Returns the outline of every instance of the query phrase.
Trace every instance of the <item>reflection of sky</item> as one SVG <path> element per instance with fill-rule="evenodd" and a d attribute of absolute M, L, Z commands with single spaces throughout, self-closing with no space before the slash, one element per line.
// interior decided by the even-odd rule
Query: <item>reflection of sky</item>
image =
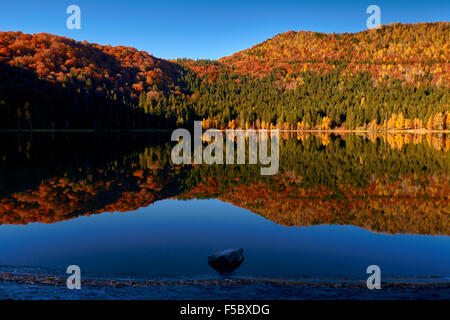
<path fill-rule="evenodd" d="M 183 276 L 215 274 L 206 262 L 209 254 L 219 250 L 235 247 L 244 247 L 246 259 L 237 274 L 245 276 L 319 276 L 323 277 L 344 276 L 366 279 L 366 267 L 374 263 L 381 267 L 382 275 L 411 276 L 450 275 L 450 236 L 390 235 L 378 234 L 350 226 L 287 227 L 278 225 L 246 210 L 215 200 L 195 200 L 187 201 L 165 200 L 131 213 L 106 213 L 53 224 L 30 224 L 26 226 L 0 226 L 0 265 L 42 266 L 63 268 L 71 264 L 77 264 L 85 271 L 111 273 L 121 272 L 154 275 L 159 274 Z"/>

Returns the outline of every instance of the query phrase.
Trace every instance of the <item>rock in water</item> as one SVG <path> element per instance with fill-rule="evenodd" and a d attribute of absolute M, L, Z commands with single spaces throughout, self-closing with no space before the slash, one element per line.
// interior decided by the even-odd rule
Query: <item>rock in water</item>
<path fill-rule="evenodd" d="M 228 249 L 223 251 L 217 252 L 213 254 L 208 257 L 208 264 L 217 271 L 221 273 L 230 273 L 237 269 L 242 263 L 244 259 L 244 251 L 241 247 L 240 249 Z"/>

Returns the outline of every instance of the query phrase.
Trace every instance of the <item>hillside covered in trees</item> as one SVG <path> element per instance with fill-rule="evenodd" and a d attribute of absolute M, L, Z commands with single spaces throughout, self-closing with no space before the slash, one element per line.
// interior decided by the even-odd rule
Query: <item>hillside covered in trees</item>
<path fill-rule="evenodd" d="M 48 34 L 24 34 L 20 32 L 0 32 L 0 129 L 26 130 L 37 129 L 137 129 L 187 127 L 195 120 L 203 120 L 204 127 L 227 128 L 274 128 L 297 130 L 341 128 L 352 129 L 417 129 L 444 130 L 450 128 L 450 22 L 441 23 L 395 24 L 357 33 L 329 34 L 310 32 L 286 32 L 253 47 L 217 61 L 196 61 L 185 59 L 167 61 L 129 47 L 114 47 L 88 43 Z"/>
<path fill-rule="evenodd" d="M 220 62 L 243 74 L 250 74 L 262 77 L 271 72 L 276 71 L 280 79 L 289 83 L 295 82 L 302 83 L 300 73 L 307 71 L 316 71 L 325 74 L 344 66 L 346 70 L 341 73 L 341 78 L 360 72 L 369 72 L 373 77 L 374 81 L 381 82 L 394 78 L 416 85 L 429 83 L 439 86 L 444 85 L 448 87 L 450 82 L 449 65 L 449 23 L 422 23 L 414 25 L 402 24 L 385 25 L 378 29 L 373 29 L 357 33 L 329 34 L 302 31 L 298 32 L 290 31 L 276 36 L 249 49 L 221 59 Z"/>

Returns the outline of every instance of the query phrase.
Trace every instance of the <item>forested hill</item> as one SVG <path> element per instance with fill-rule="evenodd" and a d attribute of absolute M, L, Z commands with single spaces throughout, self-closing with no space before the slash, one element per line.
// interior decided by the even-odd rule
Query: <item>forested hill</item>
<path fill-rule="evenodd" d="M 30 35 L 19 32 L 0 32 L 0 118 L 0 128 L 14 128 L 21 129 L 36 128 L 49 129 L 53 128 L 70 129 L 132 128 L 145 126 L 148 119 L 143 119 L 141 111 L 134 108 L 141 94 L 145 93 L 151 99 L 157 100 L 162 96 L 167 96 L 174 91 L 180 67 L 166 60 L 156 58 L 147 53 L 130 47 L 118 46 L 104 46 L 92 43 L 75 41 L 64 37 L 43 33 Z"/>
<path fill-rule="evenodd" d="M 307 71 L 317 71 L 323 74 L 338 69 L 342 69 L 342 76 L 363 72 L 370 72 L 376 82 L 394 78 L 416 85 L 430 83 L 437 86 L 450 86 L 450 23 L 445 22 L 440 23 L 398 24 L 385 25 L 378 29 L 373 29 L 355 33 L 330 34 L 301 31 L 297 32 L 291 31 L 280 34 L 249 49 L 218 60 L 222 63 L 243 74 L 250 74 L 262 77 L 273 71 L 283 80 L 289 82 L 301 82 L 300 73 Z"/>
<path fill-rule="evenodd" d="M 173 83 L 176 76 L 176 66 L 168 61 L 156 58 L 144 51 L 139 51 L 133 47 L 115 46 L 104 46 L 93 43 L 80 42 L 64 37 L 43 33 L 30 35 L 19 32 L 1 32 L 0 37 L 0 61 L 8 63 L 12 66 L 25 68 L 33 71 L 42 79 L 64 83 L 80 81 L 87 82 L 89 86 L 93 86 L 98 91 L 113 89 L 121 93 L 138 93 L 142 91 L 150 91 L 154 88 L 160 89 L 166 88 Z"/>
<path fill-rule="evenodd" d="M 449 102 L 450 98 L 450 22 L 408 25 L 397 24 L 353 34 L 325 34 L 309 32 L 289 32 L 281 34 L 249 49 L 218 61 L 168 60 L 156 58 L 145 52 L 122 46 L 115 47 L 75 41 L 67 38 L 43 33 L 30 35 L 19 32 L 0 32 L 0 129 L 137 129 L 187 127 L 195 120 L 204 120 L 204 127 L 229 128 L 241 127 L 295 129 L 293 130 L 338 128 L 403 129 L 408 128 L 438 130 L 450 128 Z"/>

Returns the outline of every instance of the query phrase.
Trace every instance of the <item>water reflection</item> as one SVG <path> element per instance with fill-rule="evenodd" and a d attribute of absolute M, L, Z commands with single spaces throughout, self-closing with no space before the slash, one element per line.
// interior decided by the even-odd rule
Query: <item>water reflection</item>
<path fill-rule="evenodd" d="M 449 140 L 445 135 L 402 135 L 350 134 L 338 135 L 291 132 L 280 135 L 280 173 L 272 177 L 260 176 L 258 165 L 195 166 L 191 165 L 173 166 L 170 159 L 171 143 L 169 134 L 115 134 L 103 135 L 88 133 L 66 134 L 2 134 L 0 154 L 0 224 L 26 224 L 34 222 L 52 223 L 92 214 L 133 211 L 163 199 L 202 199 L 215 198 L 249 210 L 278 224 L 289 226 L 305 226 L 321 224 L 347 224 L 378 232 L 441 235 L 450 235 L 449 164 L 448 160 Z"/>

